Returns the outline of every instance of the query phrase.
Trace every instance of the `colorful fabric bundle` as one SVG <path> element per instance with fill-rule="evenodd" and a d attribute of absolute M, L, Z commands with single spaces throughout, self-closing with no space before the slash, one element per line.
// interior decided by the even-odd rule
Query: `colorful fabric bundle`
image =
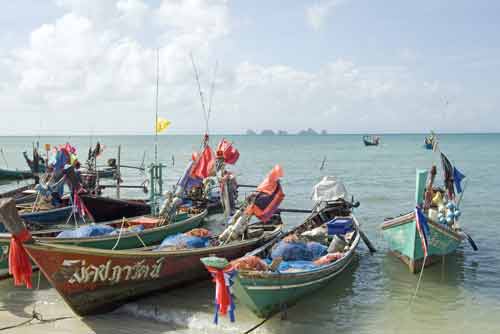
<path fill-rule="evenodd" d="M 13 277 L 15 286 L 17 286 L 25 284 L 27 288 L 32 288 L 32 283 L 31 279 L 32 273 L 32 269 L 31 262 L 27 253 L 23 246 L 23 243 L 31 239 L 32 237 L 30 233 L 26 228 L 18 235 L 12 235 L 9 252 L 9 272 Z"/>
<path fill-rule="evenodd" d="M 223 316 L 229 313 L 230 321 L 233 322 L 235 321 L 235 313 L 234 315 L 235 306 L 230 290 L 230 288 L 234 282 L 234 277 L 236 274 L 236 270 L 230 265 L 223 269 L 206 266 L 206 268 L 211 274 L 216 286 L 215 301 L 215 308 L 214 323 L 218 325 L 218 316 L 219 312 Z"/>

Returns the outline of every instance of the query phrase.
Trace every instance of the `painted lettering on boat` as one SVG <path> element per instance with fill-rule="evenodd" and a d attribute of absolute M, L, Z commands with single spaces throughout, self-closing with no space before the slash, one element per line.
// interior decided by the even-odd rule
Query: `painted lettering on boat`
<path fill-rule="evenodd" d="M 147 264 L 145 260 L 139 261 L 132 265 L 113 265 L 112 260 L 109 260 L 104 264 L 99 265 L 89 264 L 84 260 L 64 260 L 62 266 L 61 271 L 65 271 L 69 267 L 74 270 L 72 274 L 67 281 L 68 283 L 73 284 L 98 283 L 103 283 L 107 282 L 114 284 L 124 281 L 135 281 L 159 278 L 160 274 L 165 258 L 161 257 L 152 264 Z"/>

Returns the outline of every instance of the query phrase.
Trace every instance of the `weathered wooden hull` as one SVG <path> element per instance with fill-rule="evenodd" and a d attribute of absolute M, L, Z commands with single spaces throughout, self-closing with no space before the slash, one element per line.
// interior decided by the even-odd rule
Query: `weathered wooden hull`
<path fill-rule="evenodd" d="M 18 180 L 29 179 L 33 177 L 33 175 L 31 171 L 27 170 L 16 170 L 0 169 L 0 180 Z"/>
<path fill-rule="evenodd" d="M 16 203 L 17 204 L 33 203 L 36 198 L 37 194 L 33 193 L 25 194 L 24 191 L 30 190 L 34 188 L 34 184 L 30 184 L 28 185 L 22 186 L 12 190 L 0 194 L 0 198 L 8 198 L 10 197 L 15 199 Z"/>
<path fill-rule="evenodd" d="M 167 251 L 134 250 L 124 251 L 101 250 L 81 247 L 38 243 L 24 245 L 27 251 L 51 284 L 61 295 L 76 314 L 82 316 L 101 313 L 113 310 L 128 301 L 158 290 L 176 287 L 207 276 L 207 273 L 199 259 L 211 255 L 233 259 L 241 256 L 277 235 L 277 231 L 264 237 L 233 243 L 223 246 L 189 250 Z"/>
<path fill-rule="evenodd" d="M 110 178 L 114 177 L 116 170 L 115 168 L 106 168 L 104 169 L 99 169 L 98 172 L 98 177 L 101 178 Z"/>
<path fill-rule="evenodd" d="M 409 270 L 414 273 L 421 270 L 424 257 L 420 236 L 416 228 L 415 215 L 413 212 L 400 217 L 386 221 L 382 226 L 382 230 L 384 238 L 388 243 L 389 248 L 392 254 L 399 258 L 409 266 Z M 447 227 L 429 220 L 428 221 L 430 229 L 428 255 L 425 266 L 427 266 L 440 261 L 442 257 L 452 253 L 456 250 L 464 239 L 463 235 Z"/>
<path fill-rule="evenodd" d="M 99 197 L 88 195 L 80 195 L 81 200 L 89 211 L 96 222 L 116 220 L 125 217 L 133 217 L 142 215 L 146 215 L 150 213 L 150 206 L 141 200 L 129 200 L 115 199 L 107 197 Z"/>
<path fill-rule="evenodd" d="M 37 223 L 49 226 L 62 222 L 65 222 L 71 214 L 73 209 L 72 206 L 67 206 L 65 207 L 52 209 L 48 210 L 29 213 L 24 213 L 19 216 L 25 221 Z"/>
<path fill-rule="evenodd" d="M 173 234 L 182 233 L 200 226 L 208 213 L 204 210 L 202 213 L 195 215 L 183 220 L 179 220 L 173 223 L 161 227 L 146 229 L 143 232 L 123 234 L 119 239 L 117 235 L 109 236 L 102 236 L 83 238 L 65 238 L 47 237 L 41 236 L 52 232 L 33 232 L 34 239 L 40 242 L 51 244 L 71 245 L 101 249 L 114 249 L 118 250 L 138 248 L 143 246 L 143 243 L 148 246 L 158 244 L 166 237 Z M 0 278 L 2 270 L 8 269 L 8 255 L 11 236 L 9 233 L 0 233 L 0 247 L 1 251 L 0 258 Z M 61 230 L 57 230 L 52 234 L 56 235 Z"/>
<path fill-rule="evenodd" d="M 336 262 L 333 265 L 310 272 L 301 273 L 277 273 L 247 274 L 240 272 L 236 277 L 233 291 L 237 299 L 259 317 L 266 318 L 295 304 L 298 300 L 311 294 L 320 289 L 332 281 L 348 267 L 354 258 L 354 251 L 351 254 Z"/>

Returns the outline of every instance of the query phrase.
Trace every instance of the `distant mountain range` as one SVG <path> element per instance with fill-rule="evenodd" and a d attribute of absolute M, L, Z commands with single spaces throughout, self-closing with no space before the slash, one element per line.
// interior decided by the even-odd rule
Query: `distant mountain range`
<path fill-rule="evenodd" d="M 322 132 L 318 132 L 311 128 L 307 128 L 309 129 L 301 130 L 295 134 L 291 134 L 284 130 L 276 130 L 266 129 L 261 131 L 260 134 L 253 130 L 249 129 L 244 133 L 247 135 L 258 135 L 269 136 L 276 135 L 280 136 L 289 135 L 313 136 L 322 135 L 328 135 L 328 132 L 325 130 L 320 131 Z"/>

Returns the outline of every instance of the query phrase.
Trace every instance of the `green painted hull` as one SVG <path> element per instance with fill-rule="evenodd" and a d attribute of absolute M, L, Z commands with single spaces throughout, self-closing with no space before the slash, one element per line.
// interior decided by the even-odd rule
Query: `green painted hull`
<path fill-rule="evenodd" d="M 312 271 L 287 273 L 269 272 L 249 272 L 241 271 L 236 276 L 234 285 L 232 291 L 239 302 L 243 304 L 259 317 L 266 318 L 293 305 L 302 298 L 306 297 L 324 287 L 347 268 L 354 258 L 355 254 L 355 250 L 359 242 L 359 236 L 358 236 L 352 249 L 341 259 L 335 262 Z"/>
<path fill-rule="evenodd" d="M 192 229 L 200 226 L 207 214 L 207 210 L 202 213 L 188 218 L 185 217 L 173 223 L 163 226 L 144 230 L 138 233 L 133 233 L 123 234 L 118 241 L 118 235 L 110 236 L 103 236 L 84 238 L 68 238 L 40 237 L 35 239 L 41 242 L 63 244 L 102 249 L 113 249 L 118 250 L 138 248 L 143 247 L 143 243 L 147 246 L 158 244 L 167 236 L 185 232 Z M 8 267 L 8 254 L 10 242 L 10 234 L 1 234 L 0 239 L 1 254 L 0 257 L 0 277 L 6 276 Z"/>
<path fill-rule="evenodd" d="M 424 256 L 421 239 L 417 229 L 414 214 L 412 213 L 385 222 L 382 227 L 383 236 L 388 243 L 389 249 L 404 262 L 408 264 L 411 272 L 416 272 L 420 269 Z M 428 222 L 430 229 L 428 255 L 428 259 L 426 265 L 436 262 L 439 258 L 455 252 L 464 238 L 462 235 L 451 229 L 429 220 Z"/>

